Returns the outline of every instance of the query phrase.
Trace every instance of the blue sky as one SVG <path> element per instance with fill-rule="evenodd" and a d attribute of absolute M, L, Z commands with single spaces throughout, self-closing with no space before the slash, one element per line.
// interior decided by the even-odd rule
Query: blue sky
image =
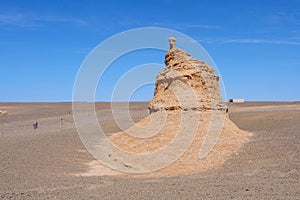
<path fill-rule="evenodd" d="M 114 34 L 130 29 L 148 26 L 162 27 L 177 30 L 197 40 L 209 53 L 217 65 L 223 78 L 228 98 L 243 98 L 247 100 L 266 101 L 270 100 L 283 101 L 300 101 L 300 95 L 300 0 L 254 0 L 244 1 L 236 0 L 226 1 L 218 0 L 196 1 L 183 0 L 123 1 L 61 1 L 56 0 L 48 1 L 10 1 L 0 1 L 0 101 L 71 101 L 74 80 L 81 64 L 90 51 L 98 44 Z M 97 101 L 109 101 L 112 87 L 114 83 L 109 77 L 119 70 L 124 73 L 139 64 L 152 62 L 163 63 L 165 52 L 145 51 L 129 57 L 108 73 L 107 81 L 97 94 Z M 153 86 L 149 85 L 135 92 L 131 100 L 150 100 L 153 94 Z"/>

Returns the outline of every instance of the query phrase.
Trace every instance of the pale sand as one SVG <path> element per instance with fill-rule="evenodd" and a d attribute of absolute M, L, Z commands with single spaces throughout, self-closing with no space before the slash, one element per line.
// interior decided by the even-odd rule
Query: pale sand
<path fill-rule="evenodd" d="M 74 174 L 77 176 L 108 176 L 123 175 L 122 173 L 112 169 L 104 165 L 99 161 L 98 160 L 94 160 L 87 163 L 88 168 L 89 168 L 87 172 L 82 173 L 78 174 Z"/>

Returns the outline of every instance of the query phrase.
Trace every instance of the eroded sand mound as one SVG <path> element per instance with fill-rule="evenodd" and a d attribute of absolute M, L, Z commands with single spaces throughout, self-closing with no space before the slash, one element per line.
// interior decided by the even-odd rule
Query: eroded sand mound
<path fill-rule="evenodd" d="M 8 112 L 4 110 L 0 110 L 0 115 L 3 115 L 7 113 Z"/>
<path fill-rule="evenodd" d="M 122 158 L 117 152 L 107 155 L 118 167 L 127 171 L 140 171 L 154 169 L 156 164 L 163 166 L 150 175 L 171 175 L 188 174 L 210 169 L 219 166 L 232 154 L 236 152 L 247 139 L 248 133 L 242 131 L 232 123 L 227 114 L 227 107 L 222 101 L 219 89 L 219 78 L 213 69 L 205 63 L 194 58 L 184 51 L 175 47 L 175 39 L 170 38 L 171 48 L 166 54 L 165 61 L 166 67 L 157 75 L 154 96 L 148 107 L 151 114 L 127 130 L 113 135 L 110 139 L 116 146 L 124 151 L 139 154 L 147 154 L 152 153 L 160 158 L 152 156 L 153 160 L 146 159 L 138 165 L 133 165 Z M 174 158 L 173 162 L 169 165 L 164 166 L 165 163 L 169 162 L 169 157 Z M 163 149 L 167 149 L 163 154 L 155 154 L 155 152 L 159 152 Z"/>

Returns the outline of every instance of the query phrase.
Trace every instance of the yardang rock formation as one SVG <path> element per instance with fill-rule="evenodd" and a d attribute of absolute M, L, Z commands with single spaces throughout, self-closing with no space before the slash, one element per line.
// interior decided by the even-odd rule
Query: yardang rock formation
<path fill-rule="evenodd" d="M 156 79 L 156 85 L 153 98 L 148 107 L 151 114 L 137 123 L 129 129 L 111 136 L 110 139 L 116 146 L 126 152 L 129 152 L 146 156 L 134 158 L 124 156 L 117 152 L 110 153 L 111 162 L 115 162 L 116 168 L 121 168 L 129 172 L 143 172 L 152 171 L 151 175 L 157 175 L 162 176 L 169 175 L 188 174 L 210 169 L 220 166 L 223 162 L 240 148 L 242 144 L 247 141 L 247 133 L 241 130 L 230 121 L 227 112 L 227 107 L 222 101 L 219 88 L 219 78 L 211 67 L 205 63 L 194 58 L 186 52 L 180 49 L 175 47 L 175 39 L 170 37 L 170 50 L 166 53 L 165 60 L 166 67 L 159 73 Z"/>
<path fill-rule="evenodd" d="M 149 109 L 151 113 L 161 109 L 168 110 L 175 110 L 179 109 L 186 110 L 197 110 L 201 111 L 216 110 L 225 111 L 226 107 L 221 98 L 219 87 L 219 77 L 215 73 L 214 69 L 213 69 L 205 63 L 194 58 L 184 51 L 178 48 L 175 48 L 175 39 L 170 37 L 170 48 L 165 57 L 165 62 L 166 66 L 164 70 L 159 73 L 156 79 L 156 86 L 153 98 L 149 106 Z M 185 85 L 192 89 L 194 93 L 188 96 L 184 92 Z M 178 96 L 183 97 L 180 102 Z M 174 96 L 174 92 L 176 92 L 176 96 Z"/>

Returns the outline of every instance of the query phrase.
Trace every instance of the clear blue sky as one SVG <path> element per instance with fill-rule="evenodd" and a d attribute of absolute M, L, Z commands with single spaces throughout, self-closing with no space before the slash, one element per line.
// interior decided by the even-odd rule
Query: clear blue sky
<path fill-rule="evenodd" d="M 219 0 L 191 1 L 187 0 L 117 1 L 64 1 L 60 0 L 42 1 L 0 1 L 0 101 L 71 101 L 73 85 L 77 72 L 82 62 L 91 50 L 102 41 L 116 33 L 130 29 L 147 26 L 155 26 L 173 29 L 184 33 L 197 40 L 208 52 L 216 63 L 223 77 L 226 90 L 227 98 L 238 97 L 248 100 L 273 100 L 300 101 L 300 0 L 233 0 L 229 1 Z M 133 58 L 125 60 L 123 64 L 127 70 L 138 64 L 153 62 L 163 62 L 164 52 L 147 51 L 138 53 L 136 62 L 129 62 Z M 150 85 L 138 91 L 132 100 L 150 100 L 153 93 L 153 86 Z M 110 101 L 110 90 L 112 82 L 107 81 L 107 89 L 97 94 L 97 101 Z"/>

